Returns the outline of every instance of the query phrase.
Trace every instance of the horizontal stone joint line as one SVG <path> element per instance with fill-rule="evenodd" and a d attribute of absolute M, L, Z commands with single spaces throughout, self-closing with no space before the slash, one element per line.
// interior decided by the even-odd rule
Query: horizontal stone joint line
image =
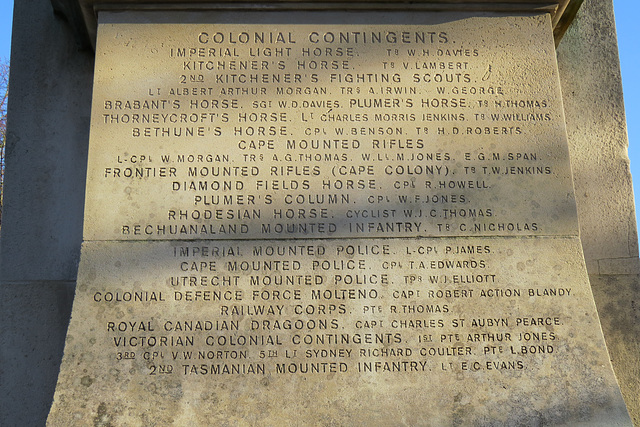
<path fill-rule="evenodd" d="M 350 2 L 219 2 L 212 3 L 206 2 L 171 3 L 159 2 L 128 3 L 124 4 L 113 2 L 94 4 L 93 8 L 95 13 L 102 11 L 173 11 L 180 10 L 187 11 L 210 10 L 271 10 L 278 11 L 307 10 L 393 10 L 404 11 L 413 10 L 436 11 L 476 11 L 499 12 L 546 12 L 554 14 L 558 11 L 558 3 L 546 0 L 535 2 L 503 2 L 495 3 L 488 0 L 482 1 L 445 3 L 439 2 L 430 2 L 426 3 L 418 2 L 390 2 L 384 1 L 362 2 L 358 1 Z"/>

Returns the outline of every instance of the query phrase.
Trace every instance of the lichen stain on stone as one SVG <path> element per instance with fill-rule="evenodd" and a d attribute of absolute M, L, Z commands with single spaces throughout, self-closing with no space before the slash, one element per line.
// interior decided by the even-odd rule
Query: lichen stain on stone
<path fill-rule="evenodd" d="M 107 405 L 103 402 L 98 405 L 97 414 L 93 421 L 94 427 L 114 427 L 111 423 L 111 417 L 107 413 Z"/>
<path fill-rule="evenodd" d="M 213 406 L 215 406 L 219 404 L 219 399 L 217 395 L 214 393 L 205 392 L 201 393 L 200 398 L 202 402 L 205 402 Z"/>
<path fill-rule="evenodd" d="M 97 273 L 95 268 L 90 268 L 88 272 L 87 273 L 87 281 L 90 282 L 96 279 L 97 277 Z"/>
<path fill-rule="evenodd" d="M 463 398 L 462 393 L 457 393 L 454 397 L 454 407 L 452 411 L 452 418 L 451 422 L 453 427 L 459 427 L 463 426 L 469 422 L 464 420 L 467 420 L 468 414 L 466 409 L 466 405 L 462 404 Z"/>
<path fill-rule="evenodd" d="M 81 384 L 86 387 L 88 387 L 92 385 L 94 381 L 95 380 L 88 375 L 81 377 Z"/>

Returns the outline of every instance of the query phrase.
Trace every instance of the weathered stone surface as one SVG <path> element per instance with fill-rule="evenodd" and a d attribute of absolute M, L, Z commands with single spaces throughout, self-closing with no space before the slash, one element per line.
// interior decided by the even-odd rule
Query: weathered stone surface
<path fill-rule="evenodd" d="M 590 279 L 609 352 L 620 387 L 635 425 L 640 425 L 640 396 L 638 380 L 640 373 L 637 351 L 640 347 L 640 319 L 638 308 L 640 297 L 638 257 L 638 243 L 631 176 L 629 170 L 628 143 L 625 121 L 622 89 L 612 1 L 586 1 L 557 50 L 569 144 L 580 227 L 580 234 Z"/>
<path fill-rule="evenodd" d="M 635 426 L 640 422 L 640 384 L 637 380 L 640 376 L 640 359 L 636 356 L 637 350 L 640 345 L 640 305 L 638 301 L 638 290 L 640 286 L 640 277 L 636 275 L 590 275 L 590 281 L 610 356 L 623 396 Z"/>
<path fill-rule="evenodd" d="M 74 282 L 40 282 L 10 283 L 4 282 L 0 288 L 0 311 L 2 315 L 2 327 L 0 331 L 0 362 L 2 366 L 0 377 L 3 390 L 10 391 L 4 394 L 0 400 L 0 422 L 5 426 L 34 425 L 44 425 L 52 403 L 64 347 L 65 337 L 71 311 L 74 293 Z M 29 410 L 25 410 L 24 401 L 27 396 L 31 399 Z"/>
<path fill-rule="evenodd" d="M 133 242 L 126 244 L 89 242 L 84 245 L 77 294 L 55 405 L 49 421 L 54 425 L 86 425 L 98 420 L 116 425 L 372 425 L 604 425 L 630 425 L 610 368 L 577 239 L 441 238 L 255 242 Z M 292 255 L 269 257 L 252 255 L 272 249 Z M 326 269 L 336 262 L 356 266 L 354 270 Z M 280 269 L 270 272 L 263 263 L 275 264 L 280 259 Z M 198 285 L 190 285 L 187 277 L 196 277 Z"/>
<path fill-rule="evenodd" d="M 310 24 L 297 26 L 185 24 L 145 26 L 118 23 L 120 15 L 106 15 L 98 50 L 85 220 L 86 240 L 194 238 L 213 239 L 243 238 L 440 236 L 453 235 L 577 235 L 575 209 L 552 39 L 532 46 L 528 38 L 513 39 L 514 28 L 543 40 L 549 26 L 548 16 L 503 18 L 471 17 L 453 24 L 439 15 L 421 15 L 416 21 L 432 22 L 428 27 L 392 24 L 406 17 L 386 14 L 389 25 L 341 27 L 350 19 L 329 13 L 321 19 L 339 23 L 315 28 Z M 267 36 L 265 43 L 255 43 L 255 33 Z M 339 41 L 340 34 L 350 36 L 349 43 Z"/>
<path fill-rule="evenodd" d="M 93 59 L 89 52 L 76 52 L 72 36 L 62 22 L 50 22 L 49 5 L 44 1 L 16 4 L 11 65 L 15 71 L 11 79 L 6 156 L 5 183 L 3 190 L 2 233 L 0 251 L 0 278 L 5 283 L 34 283 L 75 281 L 82 239 L 83 211 L 91 100 L 82 98 L 83 94 L 91 91 Z M 74 75 L 72 79 L 51 79 L 44 70 L 58 76 Z M 75 99 L 62 109 L 58 108 L 64 99 Z M 34 65 L 34 56 L 41 61 Z M 35 33 L 33 26 L 39 27 L 39 31 Z M 50 40 L 58 40 L 52 47 Z"/>
<path fill-rule="evenodd" d="M 0 426 L 29 426 L 44 425 L 51 406 L 64 346 L 64 339 L 70 316 L 82 238 L 82 225 L 87 152 L 89 133 L 93 55 L 87 52 L 76 52 L 74 40 L 64 22 L 55 19 L 48 0 L 8 3 L 2 10 L 14 10 L 12 44 L 9 120 L 4 161 L 4 182 L 2 192 L 2 226 L 0 232 L 0 387 Z"/>
<path fill-rule="evenodd" d="M 581 251 L 549 15 L 525 16 L 415 15 L 361 15 L 263 15 L 257 24 L 246 24 L 250 15 L 162 15 L 104 14 L 98 44 L 83 253 L 73 316 L 50 425 L 106 423 L 122 425 L 231 423 L 237 425 L 273 424 L 488 425 L 535 424 L 631 425 L 606 353 Z M 352 180 L 353 188 L 335 187 L 339 180 Z"/>

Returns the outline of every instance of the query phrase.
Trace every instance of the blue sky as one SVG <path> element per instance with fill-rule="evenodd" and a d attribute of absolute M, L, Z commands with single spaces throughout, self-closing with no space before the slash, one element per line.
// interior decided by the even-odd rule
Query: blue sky
<path fill-rule="evenodd" d="M 629 140 L 629 155 L 631 162 L 631 168 L 634 184 L 634 191 L 636 195 L 636 217 L 638 219 L 640 191 L 640 82 L 636 75 L 640 62 L 640 36 L 637 30 L 640 13 L 640 0 L 614 0 L 614 9 L 616 20 L 623 85 Z"/>
<path fill-rule="evenodd" d="M 10 53 L 10 46 L 11 30 L 13 6 L 13 0 L 0 0 L 0 59 L 9 59 Z"/>
<path fill-rule="evenodd" d="M 636 72 L 640 67 L 640 33 L 637 29 L 640 15 L 640 0 L 614 0 L 614 4 L 621 62 L 630 147 L 629 154 L 634 182 L 635 193 L 640 197 L 640 79 L 636 77 Z M 0 0 L 0 58 L 10 58 L 10 43 L 13 0 Z M 635 206 L 639 206 L 638 199 Z"/>

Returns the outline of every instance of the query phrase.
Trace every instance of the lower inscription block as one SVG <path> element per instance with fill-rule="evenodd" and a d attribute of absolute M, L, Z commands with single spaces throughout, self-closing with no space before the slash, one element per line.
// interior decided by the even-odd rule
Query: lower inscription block
<path fill-rule="evenodd" d="M 408 239 L 257 241 L 89 242 L 84 244 L 76 297 L 55 402 L 49 418 L 49 425 L 404 425 L 631 425 L 609 362 L 577 238 L 438 238 Z"/>

